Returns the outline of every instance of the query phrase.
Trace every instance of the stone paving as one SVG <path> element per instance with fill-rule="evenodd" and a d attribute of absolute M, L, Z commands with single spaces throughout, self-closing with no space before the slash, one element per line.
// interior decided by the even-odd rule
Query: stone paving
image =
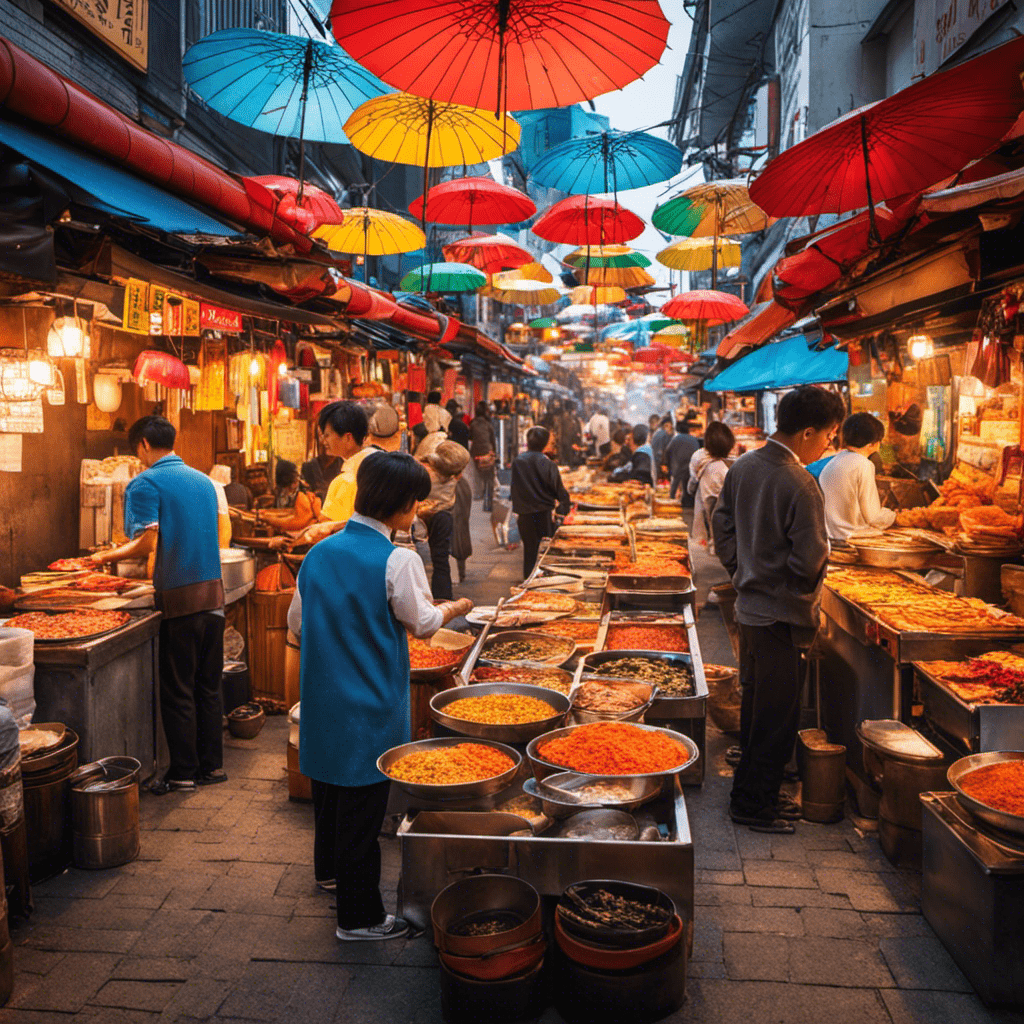
<path fill-rule="evenodd" d="M 99 872 L 71 871 L 34 889 L 36 907 L 31 922 L 14 928 L 16 986 L 0 1024 L 267 1022 L 398 1024 L 441 1021 L 436 957 L 428 938 L 341 947 L 333 937 L 333 900 L 312 884 L 312 811 L 288 801 L 284 765 L 287 724 L 277 717 L 253 741 L 226 740 L 228 783 L 196 792 L 141 800 L 143 837 L 141 859 L 118 869 Z M 670 1021 L 731 1024 L 745 1020 L 800 1024 L 836 1019 L 848 1024 L 1008 1024 L 1024 1015 L 987 1012 L 918 912 L 916 876 L 892 869 L 874 840 L 846 822 L 828 827 L 801 823 L 793 836 L 769 837 L 733 827 L 725 814 L 730 776 L 722 756 L 730 741 L 709 724 L 709 768 L 705 785 L 686 794 L 696 851 L 696 923 L 686 1006 Z M 492 603 L 515 578 L 521 554 L 494 550 L 488 522 L 477 514 L 470 576 L 462 591 Z M 706 611 L 698 624 L 706 660 L 731 662 L 731 651 L 718 613 Z M 398 878 L 398 842 L 383 839 L 385 901 L 393 905 Z M 561 1019 L 549 1009 L 541 1021 L 551 1024 Z"/>

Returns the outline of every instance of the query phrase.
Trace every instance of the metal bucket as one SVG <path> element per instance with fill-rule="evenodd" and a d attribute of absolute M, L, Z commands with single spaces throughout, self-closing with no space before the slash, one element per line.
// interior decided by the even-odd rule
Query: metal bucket
<path fill-rule="evenodd" d="M 804 729 L 798 733 L 797 760 L 802 786 L 801 804 L 804 818 L 809 821 L 824 823 L 834 822 L 842 818 L 845 795 L 845 766 L 846 750 L 845 746 L 828 742 L 827 735 L 823 729 Z"/>
<path fill-rule="evenodd" d="M 71 864 L 70 804 L 69 777 L 76 768 L 78 759 L 78 735 L 69 727 L 61 744 L 55 749 L 24 758 L 21 763 L 30 882 L 36 884 L 62 872 Z"/>
<path fill-rule="evenodd" d="M 78 867 L 88 869 L 109 868 L 129 862 L 138 856 L 140 835 L 139 820 L 139 784 L 140 762 L 130 757 L 108 757 L 81 767 L 69 777 L 72 810 L 74 863 Z"/>

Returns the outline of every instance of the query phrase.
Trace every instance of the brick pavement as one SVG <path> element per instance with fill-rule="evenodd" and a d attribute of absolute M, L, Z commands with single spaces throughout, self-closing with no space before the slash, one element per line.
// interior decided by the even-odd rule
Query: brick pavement
<path fill-rule="evenodd" d="M 428 938 L 363 946 L 339 945 L 333 937 L 332 898 L 315 890 L 311 866 L 312 824 L 310 808 L 288 802 L 284 766 L 287 723 L 272 718 L 256 741 L 227 740 L 228 783 L 194 793 L 142 798 L 142 857 L 123 868 L 99 872 L 71 871 L 34 889 L 36 908 L 31 923 L 14 928 L 16 981 L 11 1003 L 0 1011 L 0 1024 L 172 1024 L 267 1022 L 399 1024 L 441 1020 L 436 957 Z M 703 788 L 687 793 L 696 850 L 696 923 L 686 1006 L 670 1021 L 715 1024 L 757 1019 L 778 1024 L 814 1024 L 833 1017 L 847 1024 L 1008 1024 L 1022 1015 L 990 1013 L 983 1007 L 918 912 L 915 875 L 892 869 L 873 840 L 846 822 L 828 827 L 801 823 L 794 836 L 763 836 L 732 826 L 725 814 L 730 776 L 722 756 L 730 741 L 709 725 L 709 770 Z M 491 602 L 506 591 L 519 555 L 494 551 L 488 523 L 474 523 L 475 556 L 465 590 Z M 728 663 L 732 656 L 718 613 L 704 613 L 698 624 L 706 660 Z M 398 880 L 398 843 L 383 840 L 385 901 L 393 904 Z M 561 1018 L 551 1009 L 541 1019 L 552 1024 Z"/>

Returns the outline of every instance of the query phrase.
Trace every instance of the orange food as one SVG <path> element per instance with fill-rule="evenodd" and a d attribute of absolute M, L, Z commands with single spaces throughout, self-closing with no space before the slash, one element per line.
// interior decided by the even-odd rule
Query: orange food
<path fill-rule="evenodd" d="M 644 650 L 689 653 L 689 646 L 685 627 L 672 625 L 645 626 L 610 625 L 605 646 L 605 650 Z"/>
<path fill-rule="evenodd" d="M 540 745 L 537 752 L 544 761 L 586 774 L 609 775 L 632 775 L 674 770 L 688 759 L 683 747 L 660 732 L 650 732 L 629 724 L 612 722 L 587 725 Z"/>
<path fill-rule="evenodd" d="M 410 665 L 411 669 L 435 668 L 451 666 L 457 664 L 461 659 L 464 652 L 460 650 L 450 650 L 430 646 L 429 641 L 415 638 L 410 634 L 408 638 Z"/>
<path fill-rule="evenodd" d="M 435 785 L 454 785 L 485 780 L 502 774 L 515 766 L 515 762 L 505 754 L 485 744 L 466 743 L 452 746 L 421 750 L 407 755 L 394 762 L 387 773 L 392 778 L 412 783 Z"/>
<path fill-rule="evenodd" d="M 18 615 L 8 620 L 5 625 L 10 628 L 24 628 L 34 633 L 37 640 L 71 640 L 88 637 L 118 628 L 126 624 L 132 617 L 125 611 L 107 611 L 77 610 L 63 613 L 51 614 L 43 612 L 32 612 Z"/>
<path fill-rule="evenodd" d="M 993 764 L 976 769 L 961 778 L 959 784 L 964 793 L 993 809 L 1024 817 L 1024 761 L 1013 761 Z"/>

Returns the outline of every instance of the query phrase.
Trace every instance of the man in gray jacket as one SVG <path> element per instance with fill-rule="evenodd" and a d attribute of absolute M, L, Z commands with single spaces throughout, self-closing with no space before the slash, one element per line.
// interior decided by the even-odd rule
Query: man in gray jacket
<path fill-rule="evenodd" d="M 740 634 L 741 728 L 741 759 L 735 773 L 730 809 L 733 821 L 764 832 L 792 832 L 801 812 L 796 802 L 779 794 L 785 767 L 793 751 L 798 727 L 800 700 L 800 653 L 811 644 L 818 625 L 819 598 L 829 550 L 820 488 L 804 467 L 821 456 L 846 413 L 839 395 L 807 385 L 786 394 L 778 406 L 778 428 L 763 447 L 742 456 L 729 470 L 711 522 L 717 555 L 730 574 L 737 592 L 736 611 Z"/>

